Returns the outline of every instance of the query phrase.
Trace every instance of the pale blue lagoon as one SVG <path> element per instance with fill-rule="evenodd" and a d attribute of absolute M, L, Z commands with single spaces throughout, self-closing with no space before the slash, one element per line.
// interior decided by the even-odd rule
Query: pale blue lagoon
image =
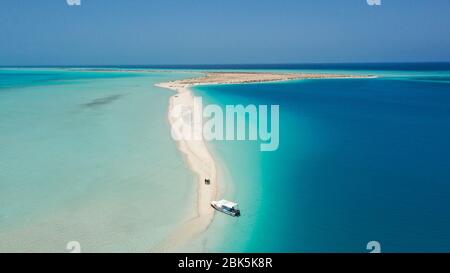
<path fill-rule="evenodd" d="M 0 74 L 0 251 L 25 251 L 64 252 L 68 241 L 79 241 L 84 252 L 99 251 L 150 251 L 152 246 L 166 236 L 182 221 L 189 217 L 194 205 L 195 193 L 194 175 L 190 172 L 171 138 L 167 115 L 168 99 L 173 94 L 168 90 L 154 87 L 155 83 L 191 76 L 185 73 L 144 73 L 71 71 L 66 69 L 1 69 Z"/>

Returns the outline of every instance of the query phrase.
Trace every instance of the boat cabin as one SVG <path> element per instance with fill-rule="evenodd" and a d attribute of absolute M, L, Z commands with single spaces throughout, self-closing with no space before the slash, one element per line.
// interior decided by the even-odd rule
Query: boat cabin
<path fill-rule="evenodd" d="M 221 200 L 219 201 L 215 201 L 211 202 L 211 205 L 216 209 L 226 214 L 228 214 L 232 216 L 240 216 L 240 210 L 238 204 L 230 201 L 225 200 Z"/>

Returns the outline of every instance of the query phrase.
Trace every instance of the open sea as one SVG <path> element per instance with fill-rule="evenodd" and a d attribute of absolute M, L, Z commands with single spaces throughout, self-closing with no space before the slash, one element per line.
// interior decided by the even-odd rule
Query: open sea
<path fill-rule="evenodd" d="M 233 186 L 225 190 L 225 197 L 240 202 L 242 217 L 234 219 L 221 215 L 217 216 L 205 240 L 211 244 L 211 251 L 280 252 L 370 252 L 366 248 L 369 241 L 378 241 L 382 252 L 450 252 L 450 70 L 448 65 L 400 65 L 389 64 L 375 67 L 362 65 L 337 67 L 333 72 L 366 73 L 383 76 L 374 79 L 304 80 L 276 83 L 199 86 L 195 88 L 195 93 L 207 102 L 222 105 L 280 105 L 280 146 L 276 152 L 260 152 L 258 141 L 216 141 L 211 147 L 227 166 L 222 175 L 233 181 Z M 222 240 L 218 240 L 220 233 L 229 234 Z M 320 66 L 311 72 L 321 71 L 325 67 Z"/>
<path fill-rule="evenodd" d="M 242 70 L 371 74 L 381 76 L 373 79 L 301 80 L 274 83 L 196 86 L 193 93 L 203 98 L 205 104 L 229 105 L 280 105 L 280 147 L 275 152 L 260 152 L 258 141 L 213 141 L 208 144 L 219 165 L 222 197 L 239 202 L 243 216 L 235 219 L 218 213 L 207 232 L 192 242 L 187 250 L 203 250 L 214 252 L 368 252 L 366 246 L 369 241 L 379 241 L 382 252 L 450 252 L 450 64 L 358 64 L 354 65 L 289 65 L 153 67 L 159 69 L 176 69 L 173 73 L 93 72 L 46 68 L 0 69 L 0 251 L 47 251 L 64 252 L 68 241 L 79 241 L 83 251 L 146 251 L 172 231 L 176 224 L 189 218 L 195 199 L 195 181 L 170 135 L 166 112 L 171 91 L 154 87 L 155 83 L 195 76 L 194 72 L 184 74 L 183 70 Z"/>

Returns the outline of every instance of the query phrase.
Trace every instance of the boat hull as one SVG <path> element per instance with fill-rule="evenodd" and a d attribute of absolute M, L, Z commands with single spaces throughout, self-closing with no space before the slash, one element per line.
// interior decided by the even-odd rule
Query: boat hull
<path fill-rule="evenodd" d="M 211 204 L 212 207 L 218 211 L 233 217 L 239 217 L 240 215 L 240 211 L 232 212 L 224 209 L 213 204 Z"/>

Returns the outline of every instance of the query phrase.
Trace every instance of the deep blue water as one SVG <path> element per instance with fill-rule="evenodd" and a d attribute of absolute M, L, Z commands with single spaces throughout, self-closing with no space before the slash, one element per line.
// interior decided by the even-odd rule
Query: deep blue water
<path fill-rule="evenodd" d="M 214 142 L 215 152 L 223 159 L 234 182 L 235 192 L 231 197 L 240 202 L 243 215 L 239 220 L 218 220 L 221 225 L 227 221 L 232 221 L 235 238 L 221 249 L 225 251 L 328 252 L 367 252 L 366 245 L 371 240 L 379 241 L 383 252 L 421 252 L 450 251 L 450 83 L 444 78 L 422 76 L 417 78 L 409 77 L 351 80 L 314 80 L 264 84 L 208 86 L 196 87 L 196 94 L 203 97 L 205 101 L 222 105 L 229 104 L 280 104 L 280 148 L 274 152 L 260 152 L 255 142 Z"/>

